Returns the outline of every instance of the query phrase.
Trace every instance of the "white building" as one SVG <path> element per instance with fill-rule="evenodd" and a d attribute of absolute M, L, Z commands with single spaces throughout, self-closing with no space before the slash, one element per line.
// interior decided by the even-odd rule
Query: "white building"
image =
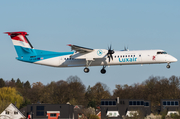
<path fill-rule="evenodd" d="M 0 115 L 0 119 L 26 119 L 26 117 L 18 110 L 16 106 L 15 106 L 11 103 Z"/>

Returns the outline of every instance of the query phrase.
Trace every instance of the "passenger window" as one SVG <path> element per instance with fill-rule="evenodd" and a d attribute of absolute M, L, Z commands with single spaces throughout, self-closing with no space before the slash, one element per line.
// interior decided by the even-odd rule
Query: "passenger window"
<path fill-rule="evenodd" d="M 141 55 L 138 56 L 141 57 Z"/>

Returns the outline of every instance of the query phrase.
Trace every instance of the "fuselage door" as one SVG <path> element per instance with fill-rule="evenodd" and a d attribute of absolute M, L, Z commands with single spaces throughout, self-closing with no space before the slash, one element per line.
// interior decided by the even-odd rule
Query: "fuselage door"
<path fill-rule="evenodd" d="M 142 54 L 138 54 L 137 56 L 138 62 L 141 62 L 142 60 Z"/>

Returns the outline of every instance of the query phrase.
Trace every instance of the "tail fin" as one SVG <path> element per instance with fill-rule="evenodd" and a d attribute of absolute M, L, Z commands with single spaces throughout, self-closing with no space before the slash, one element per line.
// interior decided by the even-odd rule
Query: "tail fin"
<path fill-rule="evenodd" d="M 5 32 L 5 34 L 7 34 L 11 37 L 12 41 L 17 53 L 19 59 L 20 58 L 25 56 L 36 55 L 35 50 L 34 52 L 33 47 L 27 38 L 26 35 L 28 35 L 27 32 Z"/>

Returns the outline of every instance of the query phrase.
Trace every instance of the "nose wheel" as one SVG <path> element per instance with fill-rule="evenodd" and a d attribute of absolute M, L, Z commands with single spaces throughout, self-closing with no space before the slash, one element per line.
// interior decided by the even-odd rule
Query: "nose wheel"
<path fill-rule="evenodd" d="M 165 67 L 169 69 L 170 67 L 169 63 L 168 65 Z"/>
<path fill-rule="evenodd" d="M 105 66 L 103 66 L 102 70 L 101 68 L 101 73 L 104 74 L 106 73 Z"/>

